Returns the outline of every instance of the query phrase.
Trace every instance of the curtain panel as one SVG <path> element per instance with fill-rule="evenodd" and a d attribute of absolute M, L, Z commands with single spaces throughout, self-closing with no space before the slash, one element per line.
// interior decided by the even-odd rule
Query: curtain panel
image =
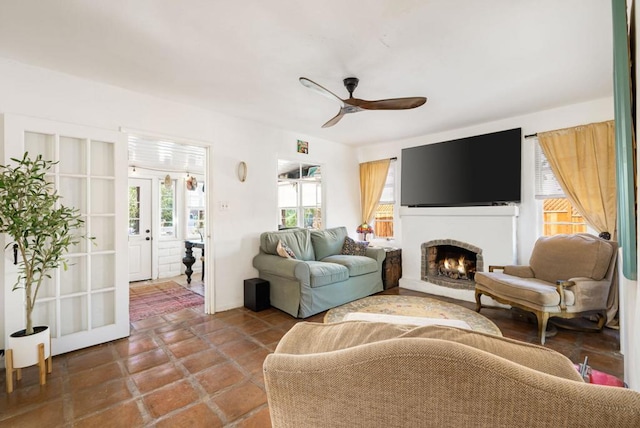
<path fill-rule="evenodd" d="M 360 179 L 361 209 L 362 211 L 361 222 L 369 224 L 373 218 L 375 212 L 382 194 L 386 180 L 390 163 L 390 158 L 381 160 L 363 163 L 360 164 Z"/>
<path fill-rule="evenodd" d="M 567 197 L 585 219 L 590 226 L 599 232 L 610 232 L 612 239 L 617 240 L 617 213 L 615 147 L 615 129 L 614 120 L 564 129 L 538 133 L 539 142 L 550 164 L 552 170 Z"/>

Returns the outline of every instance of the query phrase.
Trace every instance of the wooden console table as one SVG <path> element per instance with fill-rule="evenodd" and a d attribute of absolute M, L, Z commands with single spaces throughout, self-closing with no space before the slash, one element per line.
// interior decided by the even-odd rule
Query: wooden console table
<path fill-rule="evenodd" d="M 205 272 L 205 265 L 204 260 L 205 250 L 205 246 L 203 241 L 199 241 L 185 240 L 185 257 L 181 260 L 186 267 L 185 273 L 187 277 L 187 283 L 190 284 L 191 282 L 191 276 L 193 272 L 192 267 L 196 260 L 193 254 L 193 248 L 198 248 L 202 250 L 202 280 L 204 280 Z"/>
<path fill-rule="evenodd" d="M 391 288 L 399 286 L 399 280 L 402 276 L 402 250 L 399 248 L 385 248 L 386 256 L 382 266 L 382 277 L 383 285 L 385 290 Z"/>

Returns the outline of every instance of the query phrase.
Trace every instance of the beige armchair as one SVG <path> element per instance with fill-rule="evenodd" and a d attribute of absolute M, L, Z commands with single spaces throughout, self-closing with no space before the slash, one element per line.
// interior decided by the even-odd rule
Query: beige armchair
<path fill-rule="evenodd" d="M 362 321 L 350 321 L 334 324 L 298 323 L 280 341 L 274 353 L 267 356 L 264 363 L 265 385 L 273 427 L 386 427 L 509 427 L 520 426 L 577 427 L 594 426 L 637 427 L 640 420 L 640 393 L 628 389 L 584 383 L 571 361 L 557 352 L 541 346 L 467 330 L 435 325 L 419 327 Z"/>
<path fill-rule="evenodd" d="M 475 277 L 475 289 L 476 311 L 480 311 L 482 307 L 481 296 L 486 295 L 501 303 L 535 313 L 537 318 L 540 341 L 544 345 L 547 323 L 550 317 L 572 318 L 589 314 L 597 314 L 599 319 L 597 328 L 601 330 L 606 320 L 607 302 L 615 271 L 617 251 L 617 243 L 599 238 L 589 234 L 571 234 L 539 238 L 535 245 L 528 266 L 489 266 L 489 272 L 476 272 Z"/>

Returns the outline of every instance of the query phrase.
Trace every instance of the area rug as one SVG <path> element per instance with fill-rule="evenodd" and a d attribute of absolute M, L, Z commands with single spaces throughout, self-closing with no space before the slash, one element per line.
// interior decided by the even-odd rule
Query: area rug
<path fill-rule="evenodd" d="M 350 313 L 365 313 L 398 315 L 410 317 L 420 317 L 464 321 L 474 330 L 501 336 L 500 330 L 492 321 L 480 314 L 458 305 L 426 297 L 383 295 L 381 296 L 370 296 L 329 310 L 324 319 L 324 323 L 340 322 Z"/>
<path fill-rule="evenodd" d="M 175 312 L 184 309 L 204 305 L 204 297 L 188 289 L 173 281 L 159 283 L 141 286 L 134 286 L 130 288 L 130 321 L 132 322 L 156 316 Z"/>

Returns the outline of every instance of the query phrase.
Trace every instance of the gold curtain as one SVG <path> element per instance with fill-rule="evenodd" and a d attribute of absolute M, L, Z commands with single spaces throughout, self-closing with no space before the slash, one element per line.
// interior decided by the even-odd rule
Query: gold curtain
<path fill-rule="evenodd" d="M 390 158 L 381 160 L 363 163 L 360 164 L 360 182 L 361 204 L 362 215 L 361 220 L 362 223 L 368 223 L 372 220 L 382 194 L 386 180 L 390 163 Z"/>
<path fill-rule="evenodd" d="M 589 225 L 599 232 L 609 232 L 612 239 L 616 240 L 617 224 L 616 177 L 615 154 L 615 132 L 614 121 L 608 121 L 553 131 L 538 133 L 539 142 L 555 176 L 567 197 Z"/>
<path fill-rule="evenodd" d="M 608 121 L 547 132 L 538 133 L 539 142 L 550 164 L 552 171 L 567 197 L 589 225 L 599 232 L 610 232 L 612 240 L 617 240 L 617 217 L 615 139 L 615 121 Z M 617 271 L 610 291 L 607 308 L 607 326 L 612 327 L 617 326 L 618 298 Z"/>

